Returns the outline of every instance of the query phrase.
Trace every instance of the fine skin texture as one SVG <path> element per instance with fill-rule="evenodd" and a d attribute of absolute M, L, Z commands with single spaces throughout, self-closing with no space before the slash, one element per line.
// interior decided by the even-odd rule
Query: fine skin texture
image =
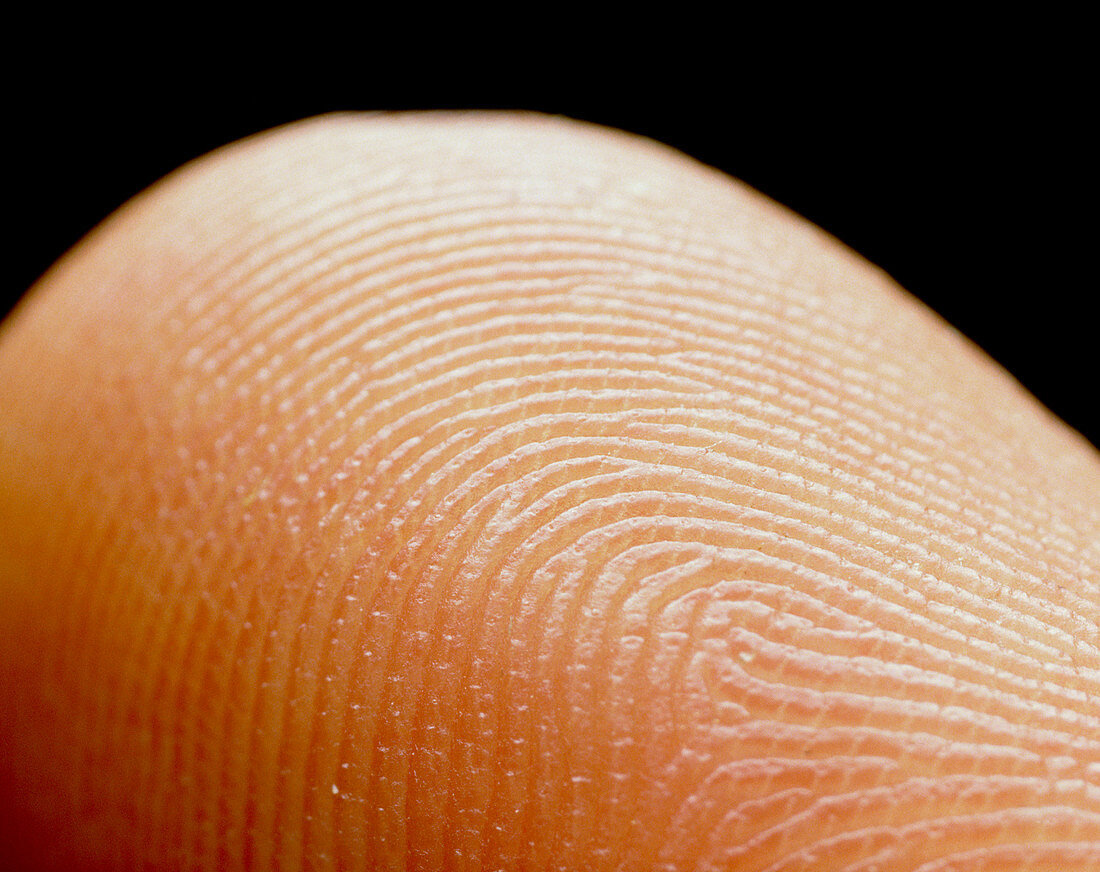
<path fill-rule="evenodd" d="M 895 872 L 1100 869 L 1100 457 L 975 348 L 838 242 L 750 190 L 663 147 L 621 134 L 546 117 L 462 116 L 328 117 L 247 140 L 186 167 L 114 214 L 43 279 L 0 332 L 0 856 L 2 868 L 88 870 L 705 870 Z"/>

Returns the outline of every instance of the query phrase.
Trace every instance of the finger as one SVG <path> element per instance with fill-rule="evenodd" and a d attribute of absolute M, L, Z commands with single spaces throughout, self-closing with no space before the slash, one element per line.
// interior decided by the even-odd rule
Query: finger
<path fill-rule="evenodd" d="M 285 869 L 1100 869 L 1100 461 L 985 357 L 849 251 L 760 196 L 660 146 L 603 130 L 545 118 L 470 115 L 326 118 L 245 141 L 188 166 L 118 212 L 48 274 L 0 336 L 0 578 L 0 654 L 9 714 L 0 723 L 3 840 L 21 868 Z"/>

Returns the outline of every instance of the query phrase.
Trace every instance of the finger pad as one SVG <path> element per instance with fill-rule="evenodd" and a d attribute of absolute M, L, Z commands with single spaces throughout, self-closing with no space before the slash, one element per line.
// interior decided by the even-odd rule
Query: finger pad
<path fill-rule="evenodd" d="M 18 717 L 2 731 L 7 801 L 37 862 L 127 868 L 489 868 L 820 869 L 931 869 L 1100 865 L 1100 652 L 1100 514 L 1096 458 L 997 369 L 858 258 L 757 195 L 653 144 L 547 118 L 324 119 L 242 143 L 181 171 L 112 218 L 52 273 L 3 336 L 3 503 L 16 519 L 0 536 L 8 599 L 0 635 Z"/>

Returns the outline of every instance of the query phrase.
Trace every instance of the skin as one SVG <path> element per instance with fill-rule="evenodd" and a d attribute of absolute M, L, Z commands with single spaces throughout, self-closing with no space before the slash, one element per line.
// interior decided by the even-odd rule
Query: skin
<path fill-rule="evenodd" d="M 116 213 L 50 271 L 0 331 L 0 691 L 0 863 L 6 868 L 96 870 L 844 870 L 849 871 L 1100 870 L 1100 457 L 975 348 L 838 242 L 745 187 L 654 143 L 553 118 L 471 115 L 328 117 L 255 137 L 185 167 Z"/>

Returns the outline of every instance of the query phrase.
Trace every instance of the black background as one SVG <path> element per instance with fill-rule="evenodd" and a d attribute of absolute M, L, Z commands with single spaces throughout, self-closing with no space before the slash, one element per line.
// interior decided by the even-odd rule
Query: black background
<path fill-rule="evenodd" d="M 385 35 L 358 33 L 327 50 L 313 34 L 240 60 L 236 44 L 130 48 L 116 43 L 54 52 L 57 77 L 30 74 L 36 86 L 12 89 L 9 103 L 8 213 L 16 218 L 16 243 L 8 254 L 5 311 L 50 264 L 110 211 L 179 164 L 245 135 L 319 112 L 347 109 L 522 108 L 560 114 L 618 127 L 666 142 L 753 185 L 818 224 L 880 266 L 995 357 L 1055 412 L 1100 445 L 1095 337 L 1093 140 L 1085 134 L 1096 103 L 1070 22 L 1034 32 L 1027 21 L 992 35 L 980 25 L 952 37 L 951 27 L 933 27 L 902 44 L 892 28 L 838 42 L 831 35 L 791 40 L 785 34 L 721 33 L 699 45 L 700 32 L 653 29 L 644 41 L 622 34 L 614 52 L 598 36 L 583 40 L 567 28 L 537 45 L 486 40 L 455 49 L 463 35 L 415 41 L 403 30 L 384 53 Z"/>

